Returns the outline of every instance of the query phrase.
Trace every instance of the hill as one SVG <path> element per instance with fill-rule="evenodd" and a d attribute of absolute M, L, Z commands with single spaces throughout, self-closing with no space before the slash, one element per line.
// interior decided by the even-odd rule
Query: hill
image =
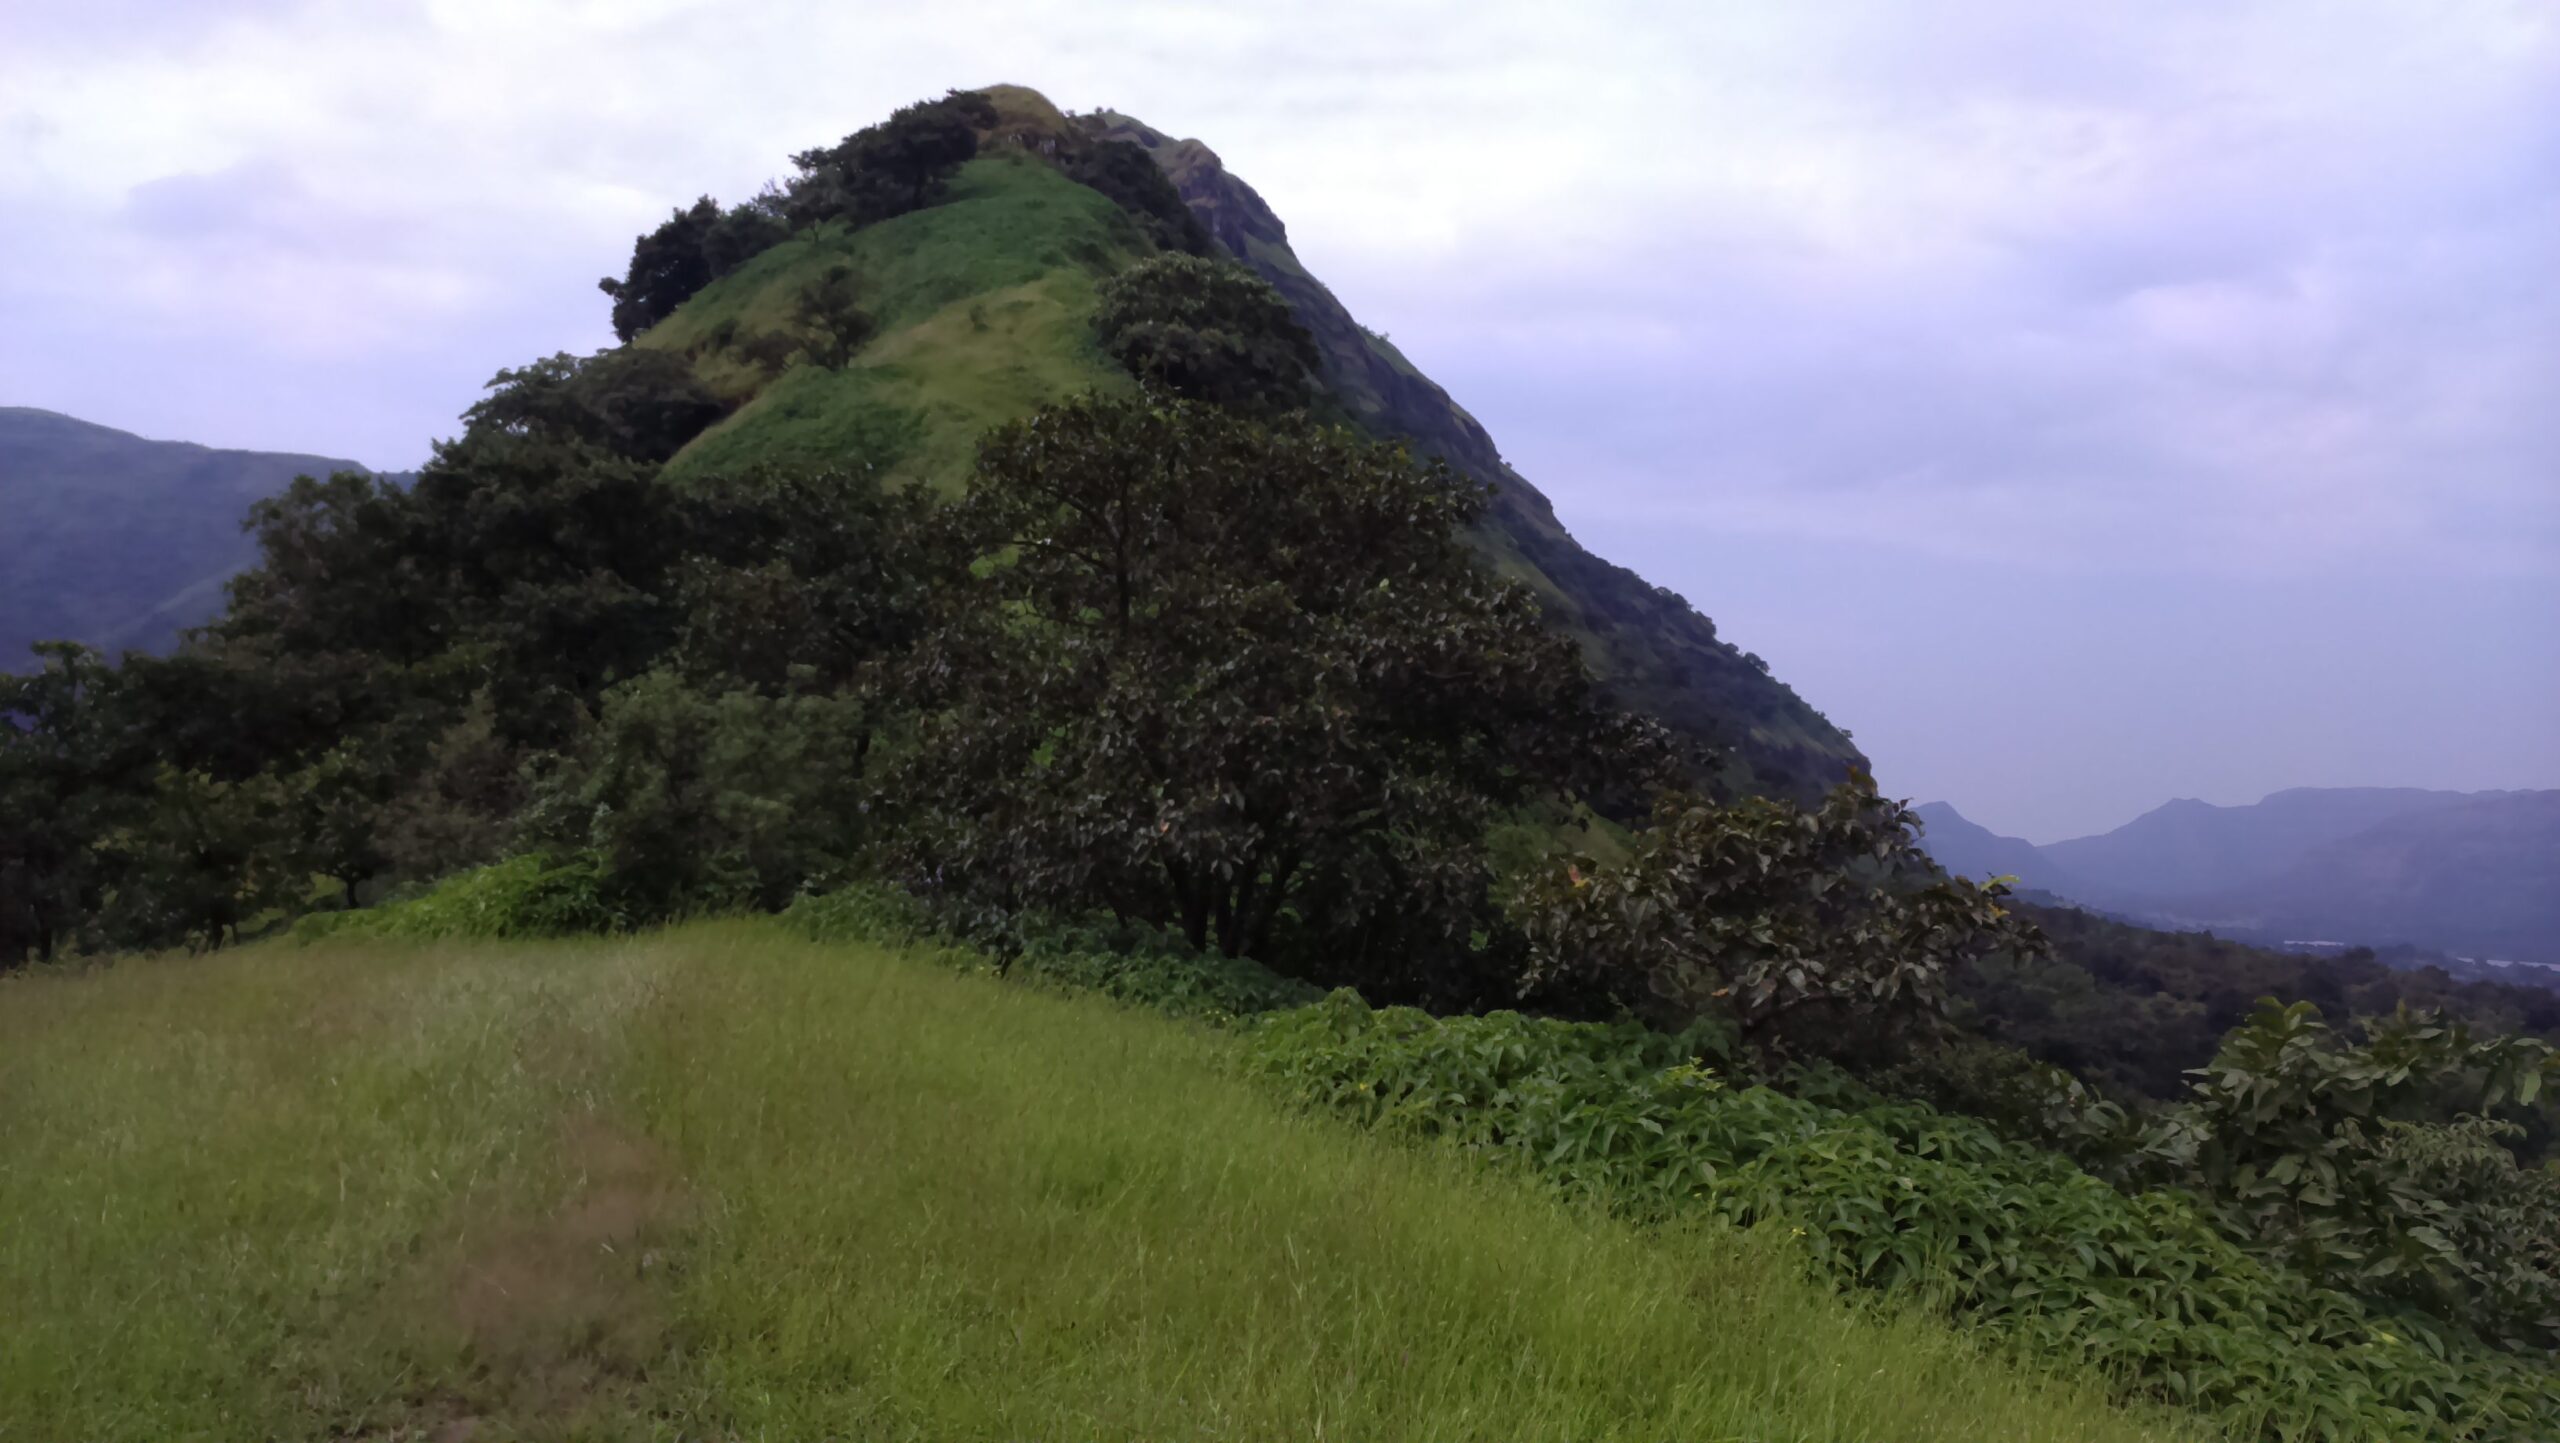
<path fill-rule="evenodd" d="M 2278 876 L 2318 849 L 2390 820 L 2493 795 L 2401 788 L 2300 788 L 2276 792 L 2249 806 L 2219 806 L 2192 799 L 2173 800 L 2108 833 L 2044 845 L 2042 855 L 2104 894 L 2089 899 L 2108 903 L 2186 898 L 2225 892 Z"/>
<path fill-rule="evenodd" d="M 36 1439 L 949 1438 L 1858 1438 L 2035 1443 L 2204 1437 L 1997 1365 L 1955 1332 L 1834 1301 L 1764 1238 L 1631 1228 L 1463 1162 L 1298 1115 L 1238 1075 L 1230 1035 L 994 981 L 873 947 L 809 945 L 764 922 L 547 945 L 261 947 L 222 957 L 0 981 L 0 1291 L 11 1303 L 0 1367 L 0 1436 Z"/>
<path fill-rule="evenodd" d="M 1914 809 L 1923 826 L 1922 843 L 1934 861 L 1952 873 L 1977 880 L 2000 876 L 2015 876 L 2019 890 L 2046 892 L 2068 897 L 2082 894 L 2081 884 L 2069 872 L 2055 864 L 2033 844 L 2017 838 L 2000 835 L 1965 818 L 1950 803 L 1932 802 Z"/>
<path fill-rule="evenodd" d="M 2040 846 L 1979 828 L 1943 802 L 1917 809 L 1929 826 L 1922 842 L 1940 864 L 1963 875 L 2017 875 L 2024 886 L 2148 925 L 2186 931 L 2207 930 L 2268 944 L 2325 943 L 2420 951 L 2405 965 L 2425 965 L 2424 949 L 2505 961 L 2560 961 L 2560 792 L 2355 788 L 2282 790 L 2250 806 L 2218 806 L 2187 799 L 2170 802 L 2111 832 Z"/>
<path fill-rule="evenodd" d="M 1062 168 L 1094 144 L 1126 140 L 1153 158 L 1218 245 L 1272 281 L 1316 339 L 1330 412 L 1498 487 L 1497 502 L 1479 541 L 1503 572 L 1532 586 L 1618 694 L 1691 738 L 1729 749 L 1731 786 L 1811 798 L 1865 760 L 1836 727 L 1726 640 L 1690 603 L 1590 554 L 1563 528 L 1546 498 L 1503 462 L 1487 431 L 1390 345 L 1361 326 L 1291 252 L 1281 219 L 1200 141 L 1173 141 L 1130 117 L 1109 113 L 1070 118 L 1032 90 L 989 87 L 1000 120 L 936 206 L 848 232 L 827 227 L 782 243 L 713 283 L 635 342 L 692 357 L 701 378 L 738 409 L 668 463 L 678 480 L 762 461 L 866 462 L 919 484 L 956 488 L 985 429 L 1082 390 L 1125 391 L 1132 382 L 1097 349 L 1092 328 L 1097 284 L 1156 249 L 1130 213 Z M 768 370 L 754 359 L 761 338 L 789 330 L 797 307 L 832 271 L 854 276 L 874 331 L 844 367 Z"/>
<path fill-rule="evenodd" d="M 366 469 L 351 461 L 316 456 L 230 450 L 148 439 L 48 411 L 0 406 L 0 589 L 0 671 L 26 671 L 31 642 L 70 638 L 108 651 L 165 648 L 183 628 L 203 622 L 221 609 L 221 582 L 255 560 L 256 548 L 240 527 L 249 504 L 282 489 L 295 475 Z"/>
<path fill-rule="evenodd" d="M 2420 944 L 2482 959 L 2560 963 L 2560 790 L 2477 795 L 2400 814 L 2312 849 L 2274 875 L 2181 906 L 2220 929 L 2270 936 Z"/>

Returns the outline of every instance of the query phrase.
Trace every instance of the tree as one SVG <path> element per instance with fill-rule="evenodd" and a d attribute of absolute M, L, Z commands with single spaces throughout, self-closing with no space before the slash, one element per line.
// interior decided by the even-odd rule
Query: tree
<path fill-rule="evenodd" d="M 2460 1022 L 2409 1010 L 2371 1021 L 2360 1046 L 2335 1034 L 2308 1003 L 2280 1006 L 2269 999 L 2194 1077 L 2188 1098 L 2149 1127 L 2127 1180 L 2193 1188 L 2233 1240 L 2351 1290 L 2419 1308 L 2505 1345 L 2546 1353 L 2560 1344 L 2560 1173 L 2522 1166 L 2515 1152 L 2521 1130 L 2497 1114 L 2532 1104 L 2560 1065 L 2552 1047 L 2529 1037 L 2476 1037 Z"/>
<path fill-rule="evenodd" d="M 1215 241 L 1184 200 L 1175 185 L 1143 147 L 1126 140 L 1094 141 L 1069 156 L 1062 168 L 1069 177 L 1103 194 L 1131 215 L 1152 242 L 1160 249 L 1204 257 L 1218 254 Z"/>
<path fill-rule="evenodd" d="M 1310 398 L 1319 358 L 1314 342 L 1278 291 L 1239 264 L 1167 253 L 1138 264 L 1102 284 L 1096 323 L 1104 350 L 1144 384 L 1184 397 L 1262 415 L 1303 408 Z"/>
<path fill-rule="evenodd" d="M 597 725 L 537 792 L 528 821 L 532 839 L 581 852 L 598 862 L 607 903 L 628 917 L 660 918 L 689 911 L 782 906 L 806 883 L 835 872 L 850 860 L 863 835 L 862 779 L 871 720 L 859 696 L 695 692 L 670 672 L 656 672 L 608 692 Z"/>
<path fill-rule="evenodd" d="M 670 662 L 691 682 L 710 691 L 746 689 L 766 694 L 848 692 L 872 686 L 879 665 L 910 650 L 927 624 L 924 546 L 934 501 L 922 488 L 889 488 L 874 474 L 767 472 L 692 481 L 676 504 L 676 522 L 689 550 L 676 575 L 677 605 L 682 621 Z"/>
<path fill-rule="evenodd" d="M 0 675 L 0 819 L 0 964 L 1 971 L 29 959 L 50 960 L 68 947 L 82 921 L 95 912 L 109 881 L 98 848 L 119 820 L 125 777 L 113 704 L 114 671 L 94 651 L 68 641 L 37 644 L 40 669 L 29 675 Z"/>
<path fill-rule="evenodd" d="M 487 386 L 489 394 L 463 413 L 466 424 L 477 431 L 589 445 L 612 456 L 648 464 L 664 463 L 696 435 L 726 415 L 728 407 L 697 376 L 684 356 L 660 350 L 624 348 L 582 359 L 563 353 L 497 374 Z"/>
<path fill-rule="evenodd" d="M 1196 402 L 1087 399 L 1052 408 L 987 438 L 971 492 L 955 513 L 946 612 L 907 672 L 923 711 L 899 789 L 921 810 L 907 850 L 913 877 L 1005 906 L 1095 907 L 1181 929 L 1194 944 L 1264 958 L 1291 954 L 1306 968 L 1408 994 L 1461 986 L 1471 934 L 1486 917 L 1485 831 L 1500 810 L 1614 760 L 1595 745 L 1608 721 L 1573 645 L 1544 628 L 1530 596 L 1483 573 L 1459 535 L 1484 504 L 1479 490 L 1344 431 L 1265 426 Z"/>
<path fill-rule="evenodd" d="M 874 320 L 860 304 L 858 275 L 850 265 L 840 263 L 829 267 L 798 299 L 794 313 L 804 331 L 811 337 L 806 347 L 809 357 L 828 369 L 842 369 L 873 332 Z"/>
<path fill-rule="evenodd" d="M 662 226 L 637 238 L 624 278 L 603 277 L 597 286 L 613 300 L 612 323 L 618 339 L 626 343 L 663 320 L 704 287 L 787 237 L 790 229 L 772 202 L 764 198 L 724 211 L 707 195 L 688 208 L 676 209 Z"/>
<path fill-rule="evenodd" d="M 1941 1011 L 1951 973 L 1983 957 L 2040 950 L 2041 938 L 2000 904 L 2007 888 L 1947 878 L 1930 863 L 1916 841 L 1913 816 L 1902 804 L 1880 798 L 1862 773 L 1841 784 L 1816 811 L 1757 797 L 1720 807 L 1682 793 L 1666 794 L 1626 860 L 1607 867 L 1579 857 L 1529 878 L 1513 901 L 1535 960 L 1525 986 L 1599 987 L 1631 1006 L 1674 1021 L 1728 1015 L 1749 1042 L 1853 1044 Z"/>
<path fill-rule="evenodd" d="M 675 210 L 660 227 L 637 238 L 626 275 L 620 279 L 609 277 L 598 280 L 599 289 L 613 299 L 612 324 L 618 339 L 627 342 L 665 318 L 713 279 L 705 245 L 722 215 L 714 199 L 704 195 L 692 207 Z"/>
<path fill-rule="evenodd" d="M 787 188 L 782 208 L 795 227 L 840 219 L 858 227 L 920 209 L 937 197 L 952 173 L 976 155 L 978 131 L 997 123 L 994 107 L 982 94 L 954 91 L 939 99 L 920 101 L 893 112 L 887 120 L 854 133 L 835 145 L 796 154 L 792 158 L 800 173 Z"/>
<path fill-rule="evenodd" d="M 232 783 L 163 763 L 155 772 L 126 823 L 106 840 L 104 848 L 114 880 L 100 922 L 101 942 L 116 950 L 145 950 L 181 946 L 200 953 L 240 940 L 248 923 L 294 905 L 309 875 L 291 826 L 290 803 L 278 779 L 263 774 Z"/>

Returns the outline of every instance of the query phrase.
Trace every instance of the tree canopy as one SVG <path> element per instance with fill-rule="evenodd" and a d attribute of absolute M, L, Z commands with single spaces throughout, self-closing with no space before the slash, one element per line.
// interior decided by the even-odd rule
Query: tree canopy
<path fill-rule="evenodd" d="M 1264 415 L 1303 408 L 1312 398 L 1319 358 L 1313 340 L 1275 288 L 1238 264 L 1171 252 L 1142 262 L 1103 283 L 1096 325 L 1105 350 L 1139 381 L 1174 395 Z"/>
<path fill-rule="evenodd" d="M 677 209 L 662 226 L 637 238 L 625 276 L 601 278 L 599 288 L 614 300 L 612 322 L 617 338 L 627 342 L 665 318 L 703 288 L 787 237 L 790 228 L 773 203 L 760 199 L 724 211 L 710 196 L 703 196 L 690 208 Z"/>
<path fill-rule="evenodd" d="M 1424 990 L 1445 983 L 1487 912 L 1484 831 L 1501 809 L 1570 782 L 1609 733 L 1608 716 L 1572 646 L 1544 627 L 1528 595 L 1487 577 L 1460 539 L 1482 497 L 1444 470 L 1338 430 L 1266 425 L 1196 401 L 1085 399 L 995 432 L 985 443 L 971 492 L 952 517 L 954 584 L 914 672 L 924 709 L 905 784 L 935 818 L 909 853 L 918 877 L 1017 906 L 1094 906 L 1178 928 L 1196 944 L 1260 957 L 1295 951 L 1313 966 Z"/>

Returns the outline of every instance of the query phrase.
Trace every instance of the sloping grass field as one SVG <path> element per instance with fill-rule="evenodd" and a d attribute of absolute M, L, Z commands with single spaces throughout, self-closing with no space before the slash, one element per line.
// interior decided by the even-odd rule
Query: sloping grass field
<path fill-rule="evenodd" d="M 1291 1111 L 1238 1071 L 1230 1034 L 956 970 L 925 955 L 807 942 L 773 924 L 732 921 L 609 941 L 465 945 L 327 942 L 0 980 L 0 1440 L 405 1439 L 1572 1440 L 2125 1440 L 2198 1436 L 2008 1367 L 1924 1320 L 1860 1314 L 1802 1278 L 1781 1237 L 1633 1230 L 1432 1149 L 1395 1144 Z"/>

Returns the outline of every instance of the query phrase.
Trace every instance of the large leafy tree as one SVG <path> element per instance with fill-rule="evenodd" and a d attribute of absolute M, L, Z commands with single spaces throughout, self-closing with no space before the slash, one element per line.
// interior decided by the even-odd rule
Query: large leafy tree
<path fill-rule="evenodd" d="M 1160 249 L 1200 256 L 1216 255 L 1216 242 L 1183 199 L 1176 186 L 1144 148 L 1128 140 L 1095 141 L 1071 153 L 1060 163 L 1067 176 L 1092 188 L 1121 206 Z"/>
<path fill-rule="evenodd" d="M 1532 943 L 1531 986 L 1604 989 L 1640 1010 L 1671 1019 L 1726 1016 L 1753 1042 L 1851 1046 L 1942 1010 L 1951 975 L 1985 956 L 2041 950 L 2041 938 L 2001 903 L 2006 888 L 1944 877 L 1918 847 L 1912 814 L 1859 774 L 1836 788 L 1816 810 L 1756 797 L 1721 806 L 1687 794 L 1667 794 L 1623 861 L 1610 866 L 1577 857 L 1526 879 L 1513 905 Z"/>
<path fill-rule="evenodd" d="M 1459 537 L 1483 505 L 1481 491 L 1343 431 L 1265 426 L 1216 407 L 1181 401 L 1084 399 L 997 431 L 985 442 L 972 490 L 953 516 L 957 553 L 946 612 L 911 673 L 925 713 L 901 788 L 921 810 L 910 856 L 919 877 L 1011 905 L 1094 906 L 1181 929 L 1195 944 L 1266 958 L 1296 951 L 1297 964 L 1394 991 L 1431 990 L 1484 917 L 1486 826 L 1501 811 L 1600 764 L 1612 724 L 1572 646 L 1544 627 L 1530 596 L 1485 574 Z"/>
<path fill-rule="evenodd" d="M 664 319 L 704 287 L 788 236 L 789 227 L 772 202 L 760 199 L 724 211 L 710 196 L 703 196 L 691 207 L 678 209 L 658 228 L 637 238 L 625 276 L 601 278 L 597 286 L 613 300 L 612 323 L 618 338 L 627 342 Z"/>
<path fill-rule="evenodd" d="M 1142 262 L 1103 283 L 1096 322 L 1104 349 L 1142 383 L 1180 396 L 1267 415 L 1308 405 L 1319 361 L 1315 343 L 1276 289 L 1240 264 L 1173 252 Z"/>

